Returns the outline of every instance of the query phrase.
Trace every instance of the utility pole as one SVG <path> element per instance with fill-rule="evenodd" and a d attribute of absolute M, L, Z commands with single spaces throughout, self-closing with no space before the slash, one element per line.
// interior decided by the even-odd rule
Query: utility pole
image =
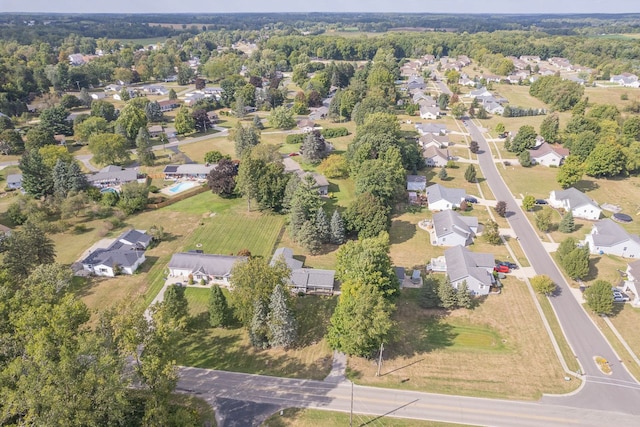
<path fill-rule="evenodd" d="M 354 389 L 353 381 L 351 381 L 351 390 L 350 415 L 350 427 L 354 426 L 353 425 L 353 387 Z"/>
<path fill-rule="evenodd" d="M 378 365 L 377 370 L 376 376 L 380 376 L 380 371 L 382 362 L 384 346 L 382 342 L 381 343 Z"/>

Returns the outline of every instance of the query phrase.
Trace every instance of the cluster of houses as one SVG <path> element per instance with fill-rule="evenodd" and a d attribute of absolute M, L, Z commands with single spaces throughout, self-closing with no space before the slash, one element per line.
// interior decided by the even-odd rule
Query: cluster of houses
<path fill-rule="evenodd" d="M 518 57 L 510 56 L 506 58 L 511 60 L 515 68 L 514 72 L 507 76 L 505 79 L 513 84 L 518 84 L 524 81 L 535 82 L 539 76 L 548 76 L 560 73 L 566 76 L 565 78 L 580 84 L 584 84 L 585 80 L 577 76 L 579 73 L 589 75 L 593 73 L 593 69 L 571 63 L 567 58 L 561 57 L 553 57 L 543 60 L 538 56 L 532 55 L 525 55 Z"/>
<path fill-rule="evenodd" d="M 493 94 L 485 87 L 483 87 L 476 89 L 472 90 L 464 96 L 478 100 L 480 105 L 490 114 L 501 115 L 504 113 L 504 108 L 503 104 L 508 102 L 505 98 L 497 97 Z"/>
<path fill-rule="evenodd" d="M 615 75 L 610 77 L 610 82 L 618 84 L 625 87 L 640 88 L 640 81 L 637 75 L 629 73 L 623 73 L 619 75 Z"/>

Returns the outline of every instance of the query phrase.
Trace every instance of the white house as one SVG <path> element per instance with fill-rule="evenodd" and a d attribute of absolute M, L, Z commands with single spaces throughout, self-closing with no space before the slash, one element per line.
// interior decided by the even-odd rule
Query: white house
<path fill-rule="evenodd" d="M 424 123 L 420 124 L 416 124 L 415 127 L 421 136 L 422 135 L 432 134 L 435 135 L 444 135 L 447 133 L 447 129 L 446 125 L 438 123 Z"/>
<path fill-rule="evenodd" d="M 562 147 L 556 147 L 544 142 L 533 149 L 529 150 L 531 162 L 537 164 L 549 167 L 550 166 L 554 166 L 559 167 L 562 163 L 565 157 L 569 155 L 569 150 Z"/>
<path fill-rule="evenodd" d="M 478 228 L 478 221 L 477 217 L 471 217 L 463 216 L 458 213 L 451 210 L 445 210 L 434 214 L 431 221 L 432 223 L 432 245 L 437 246 L 458 246 L 456 245 L 467 246 L 473 242 L 473 238 L 477 232 Z"/>
<path fill-rule="evenodd" d="M 599 220 L 602 211 L 598 204 L 583 193 L 572 187 L 565 190 L 557 190 L 551 191 L 549 199 L 549 204 L 556 209 L 563 209 L 566 211 L 571 211 L 574 218 L 580 218 L 590 220 Z"/>
<path fill-rule="evenodd" d="M 486 87 L 482 87 L 471 91 L 465 96 L 468 97 L 474 98 L 478 97 L 489 96 L 493 96 L 493 94 L 489 91 L 488 91 Z"/>
<path fill-rule="evenodd" d="M 84 270 L 89 272 L 94 275 L 101 276 L 114 277 L 118 274 L 133 274 L 146 259 L 144 252 L 151 242 L 151 236 L 147 235 L 144 231 L 131 229 L 123 233 L 113 242 L 106 248 L 97 248 L 81 261 Z"/>
<path fill-rule="evenodd" d="M 230 287 L 231 285 L 230 281 L 232 269 L 236 263 L 245 261 L 248 258 L 244 256 L 232 256 L 212 254 L 206 254 L 194 251 L 173 254 L 168 266 L 169 272 L 169 276 L 187 278 L 190 276 L 197 282 L 204 279 L 205 282 L 217 284 L 221 286 Z"/>
<path fill-rule="evenodd" d="M 441 111 L 440 110 L 437 106 L 433 107 L 421 105 L 420 108 L 420 117 L 423 119 L 438 119 L 440 116 Z"/>
<path fill-rule="evenodd" d="M 418 140 L 418 144 L 423 148 L 428 148 L 429 146 L 433 146 L 437 148 L 447 148 L 450 144 L 450 138 L 446 135 L 435 135 L 430 133 L 420 137 Z"/>
<path fill-rule="evenodd" d="M 632 87 L 636 88 L 640 87 L 640 81 L 635 74 L 627 73 L 623 73 L 619 75 L 615 75 L 610 78 L 610 82 L 615 83 L 627 87 Z"/>
<path fill-rule="evenodd" d="M 615 255 L 627 258 L 640 258 L 640 238 L 638 235 L 630 234 L 623 228 L 612 220 L 607 218 L 600 220 L 593 224 L 591 232 L 585 236 L 585 243 L 589 244 L 589 247 L 592 254 L 606 254 Z"/>
<path fill-rule="evenodd" d="M 433 211 L 439 211 L 457 208 L 459 208 L 461 203 L 466 199 L 466 193 L 463 189 L 449 188 L 436 184 L 432 185 L 427 187 L 426 190 L 428 205 L 429 209 Z"/>
<path fill-rule="evenodd" d="M 628 264 L 626 271 L 626 278 L 623 285 L 623 291 L 630 291 L 633 293 L 634 297 L 632 304 L 637 307 L 640 306 L 640 294 L 637 289 L 640 289 L 640 260 L 638 260 Z"/>
<path fill-rule="evenodd" d="M 495 265 L 495 260 L 493 254 L 483 253 L 474 253 L 464 247 L 459 245 L 448 249 L 444 252 L 444 257 L 446 264 L 446 271 L 452 286 L 457 289 L 465 281 L 469 291 L 474 295 L 488 295 L 491 285 L 495 283 L 495 279 L 493 275 L 493 269 Z"/>
<path fill-rule="evenodd" d="M 424 149 L 423 154 L 424 161 L 426 166 L 431 167 L 442 167 L 446 166 L 448 162 L 451 158 L 447 149 L 441 149 L 431 145 Z"/>

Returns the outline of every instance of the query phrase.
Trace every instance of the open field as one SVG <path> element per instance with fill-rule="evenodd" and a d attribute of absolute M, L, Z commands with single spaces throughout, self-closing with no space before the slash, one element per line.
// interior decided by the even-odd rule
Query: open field
<path fill-rule="evenodd" d="M 279 412 L 273 415 L 264 422 L 263 427 L 293 427 L 344 426 L 349 425 L 350 419 L 350 413 L 345 413 L 311 409 L 305 409 L 292 408 L 284 410 L 282 417 Z M 354 425 L 365 426 L 370 424 L 375 425 L 392 425 L 395 427 L 441 427 L 454 426 L 454 424 L 430 421 L 413 420 L 409 419 L 395 418 L 388 416 L 382 417 L 367 415 L 353 414 Z M 460 424 L 455 424 L 455 426 L 463 426 Z"/>
<path fill-rule="evenodd" d="M 324 338 L 329 319 L 337 301 L 336 297 L 322 297 L 314 296 L 296 297 L 295 304 L 301 341 L 299 347 L 287 351 L 280 349 L 256 350 L 251 346 L 246 330 L 237 326 L 227 329 L 215 329 L 208 326 L 206 309 L 210 289 L 186 288 L 186 294 L 190 307 L 190 312 L 193 317 L 188 331 L 177 345 L 182 349 L 176 362 L 180 365 L 295 378 L 324 379 L 331 369 L 332 353 Z"/>
<path fill-rule="evenodd" d="M 432 392 L 459 394 L 474 396 L 512 398 L 517 399 L 537 399 L 544 393 L 565 393 L 578 387 L 578 381 L 565 382 L 563 372 L 525 284 L 511 279 L 504 287 L 502 294 L 488 296 L 473 310 L 460 309 L 449 313 L 420 309 L 415 302 L 416 290 L 404 290 L 395 317 L 399 324 L 393 341 L 386 345 L 385 360 L 380 377 L 375 377 L 376 367 L 370 360 L 359 358 L 349 358 L 348 375 L 358 383 L 393 388 L 407 388 Z"/>
<path fill-rule="evenodd" d="M 616 304 L 618 311 L 610 319 L 614 325 L 637 356 L 640 357 L 640 334 L 638 334 L 638 326 L 640 323 L 640 308 L 635 308 L 630 305 L 632 304 Z"/>
<path fill-rule="evenodd" d="M 551 191 L 556 190 L 561 190 L 560 186 L 556 181 L 556 177 L 559 169 L 542 166 L 535 166 L 527 168 L 517 165 L 513 165 L 505 168 L 499 167 L 498 168 L 505 182 L 515 197 L 520 198 L 527 195 L 532 195 L 536 198 L 548 199 Z"/>

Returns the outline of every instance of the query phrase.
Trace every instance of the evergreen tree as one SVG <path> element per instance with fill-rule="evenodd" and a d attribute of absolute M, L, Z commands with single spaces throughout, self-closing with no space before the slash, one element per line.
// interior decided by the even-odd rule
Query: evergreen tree
<path fill-rule="evenodd" d="M 530 154 L 528 150 L 524 150 L 518 154 L 518 160 L 521 166 L 525 167 L 529 167 L 532 165 L 531 158 Z"/>
<path fill-rule="evenodd" d="M 208 303 L 209 323 L 211 326 L 216 328 L 221 327 L 225 327 L 229 325 L 229 309 L 226 298 L 220 286 L 212 285 Z"/>
<path fill-rule="evenodd" d="M 468 182 L 472 183 L 476 182 L 476 178 L 477 178 L 475 166 L 473 164 L 469 164 L 466 170 L 465 171 L 465 178 Z"/>
<path fill-rule="evenodd" d="M 167 315 L 172 319 L 178 321 L 185 320 L 188 316 L 188 302 L 185 296 L 185 287 L 176 284 L 172 284 L 165 291 L 163 304 L 165 305 Z"/>
<path fill-rule="evenodd" d="M 150 136 L 148 131 L 146 127 L 141 127 L 138 132 L 136 139 L 136 152 L 139 161 L 141 165 L 146 166 L 153 166 L 155 157 L 150 140 Z"/>
<path fill-rule="evenodd" d="M 235 142 L 235 150 L 237 158 L 242 158 L 243 153 L 247 150 L 259 144 L 260 140 L 260 135 L 259 131 L 255 128 L 251 126 L 245 127 L 238 122 L 236 126 L 230 134 L 230 138 Z"/>
<path fill-rule="evenodd" d="M 443 166 L 440 170 L 438 174 L 439 179 L 443 180 L 447 179 L 448 175 L 445 167 Z"/>
<path fill-rule="evenodd" d="M 159 104 L 157 101 L 153 101 L 146 104 L 145 109 L 145 114 L 149 122 L 159 122 L 163 120 L 163 113 Z"/>
<path fill-rule="evenodd" d="M 578 242 L 576 238 L 572 237 L 569 237 L 560 243 L 556 252 L 556 255 L 561 264 L 563 263 L 565 257 L 576 248 Z"/>
<path fill-rule="evenodd" d="M 336 209 L 333 214 L 331 220 L 330 226 L 331 234 L 331 243 L 339 245 L 345 242 L 345 231 L 344 222 L 338 210 Z"/>
<path fill-rule="evenodd" d="M 169 96 L 169 100 L 177 100 L 178 98 L 176 91 L 172 88 L 169 91 L 168 98 Z"/>
<path fill-rule="evenodd" d="M 438 281 L 435 278 L 427 277 L 423 279 L 423 284 L 420 290 L 418 301 L 419 305 L 423 308 L 435 308 L 440 306 L 441 302 L 438 296 L 437 290 L 439 285 Z"/>
<path fill-rule="evenodd" d="M 457 291 L 451 284 L 447 276 L 447 279 L 440 282 L 438 286 L 437 293 L 440 300 L 440 306 L 446 309 L 451 309 L 456 308 L 458 303 L 457 296 Z"/>
<path fill-rule="evenodd" d="M 6 269 L 10 276 L 20 279 L 26 278 L 33 270 L 37 266 L 43 264 L 52 264 L 55 260 L 55 249 L 54 242 L 48 238 L 43 230 L 31 221 L 27 221 L 21 230 L 14 230 L 11 234 L 2 241 L 2 248 L 4 253 L 2 266 Z"/>
<path fill-rule="evenodd" d="M 65 198 L 70 192 L 79 192 L 88 188 L 89 185 L 85 175 L 82 171 L 78 163 L 74 161 L 68 163 L 59 158 L 53 169 L 52 174 L 54 195 L 55 194 Z"/>
<path fill-rule="evenodd" d="M 41 156 L 37 150 L 31 150 L 24 153 L 19 162 L 19 167 L 22 173 L 22 188 L 29 194 L 37 198 L 53 194 L 53 186 L 52 171 L 46 167 Z"/>
<path fill-rule="evenodd" d="M 571 233 L 576 230 L 575 229 L 575 225 L 574 218 L 571 211 L 569 210 L 562 218 L 559 224 L 558 230 L 561 232 L 566 233 Z"/>
<path fill-rule="evenodd" d="M 300 241 L 302 228 L 305 222 L 309 221 L 313 227 L 314 233 L 310 234 L 311 226 L 308 226 L 306 230 L 305 239 L 312 243 L 316 239 L 315 234 L 315 220 L 317 211 L 321 204 L 320 196 L 315 188 L 315 181 L 312 175 L 306 175 L 297 186 L 289 208 L 289 233 L 294 239 Z"/>
<path fill-rule="evenodd" d="M 271 347 L 291 348 L 295 342 L 297 337 L 297 323 L 293 312 L 289 306 L 288 301 L 288 291 L 283 284 L 278 284 L 274 289 L 270 299 L 269 308 L 269 313 L 267 322 L 269 330 L 269 343 Z"/>
<path fill-rule="evenodd" d="M 329 221 L 323 208 L 320 206 L 316 214 L 315 223 L 317 236 L 319 240 L 323 243 L 329 243 L 331 239 L 331 229 Z"/>
<path fill-rule="evenodd" d="M 458 307 L 467 308 L 471 308 L 473 302 L 468 287 L 467 282 L 463 281 L 459 286 L 456 293 L 457 303 Z"/>
<path fill-rule="evenodd" d="M 249 336 L 251 344 L 258 349 L 266 349 L 269 345 L 268 336 L 267 313 L 267 309 L 265 303 L 258 299 L 256 299 L 254 303 L 253 317 L 252 317 L 249 329 Z"/>
<path fill-rule="evenodd" d="M 492 220 L 488 220 L 486 224 L 482 233 L 482 236 L 485 241 L 493 245 L 498 245 L 502 243 L 501 237 L 500 236 L 498 224 Z"/>
<path fill-rule="evenodd" d="M 317 230 L 315 221 L 311 220 L 306 220 L 302 225 L 296 233 L 296 237 L 299 244 L 305 249 L 312 254 L 315 254 L 319 252 L 321 248 L 321 240 Z"/>
<path fill-rule="evenodd" d="M 319 163 L 326 154 L 326 144 L 323 138 L 319 132 L 315 131 L 308 133 L 305 137 L 303 144 L 301 146 L 300 151 L 305 162 L 313 164 Z"/>
<path fill-rule="evenodd" d="M 254 115 L 253 121 L 252 122 L 252 126 L 257 129 L 259 130 L 263 130 L 264 128 L 264 126 L 261 119 L 258 115 Z"/>
<path fill-rule="evenodd" d="M 80 92 L 80 94 L 79 98 L 82 103 L 85 107 L 90 108 L 93 100 L 90 95 L 87 89 L 86 88 L 82 88 Z"/>

